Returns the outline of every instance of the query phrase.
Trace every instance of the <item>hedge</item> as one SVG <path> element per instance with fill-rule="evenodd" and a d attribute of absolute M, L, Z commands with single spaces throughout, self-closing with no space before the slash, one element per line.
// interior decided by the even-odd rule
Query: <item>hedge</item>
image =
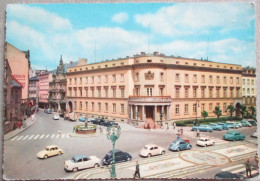
<path fill-rule="evenodd" d="M 198 119 L 198 122 L 201 124 L 205 124 L 219 122 L 223 122 L 232 120 L 235 121 L 239 121 L 243 119 L 240 117 L 232 117 L 232 119 L 229 117 L 220 117 L 219 119 L 217 118 L 206 118 L 205 120 L 203 119 Z M 176 121 L 176 126 L 187 126 L 189 123 L 189 125 L 193 125 L 194 121 L 196 124 L 196 119 L 191 119 L 193 120 L 186 120 Z"/>

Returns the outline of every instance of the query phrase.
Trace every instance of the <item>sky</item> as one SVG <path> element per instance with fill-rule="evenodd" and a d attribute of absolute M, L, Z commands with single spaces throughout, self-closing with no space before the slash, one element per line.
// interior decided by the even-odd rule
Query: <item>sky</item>
<path fill-rule="evenodd" d="M 7 6 L 6 33 L 6 41 L 23 51 L 30 49 L 30 57 L 32 68 L 53 70 L 58 66 L 60 57 L 62 55 L 64 62 L 77 61 L 79 57 L 88 59 L 88 63 L 95 63 L 107 60 L 116 59 L 121 57 L 132 56 L 141 52 L 152 53 L 156 51 L 169 56 L 171 55 L 189 58 L 203 59 L 207 59 L 211 61 L 236 64 L 255 67 L 256 62 L 255 51 L 255 13 L 253 5 L 249 3 L 123 3 L 95 3 L 91 4 L 12 4 Z"/>

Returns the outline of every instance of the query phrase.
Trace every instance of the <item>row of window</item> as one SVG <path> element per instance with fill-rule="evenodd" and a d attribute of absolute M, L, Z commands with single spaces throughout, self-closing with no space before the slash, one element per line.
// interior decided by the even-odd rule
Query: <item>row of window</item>
<path fill-rule="evenodd" d="M 243 79 L 243 85 L 246 85 L 246 81 L 248 86 L 249 84 L 250 86 L 250 79 Z M 251 85 L 254 85 L 255 84 L 255 80 L 253 79 L 251 79 Z"/>
<path fill-rule="evenodd" d="M 104 67 L 101 67 L 101 65 L 95 66 L 97 67 L 92 66 L 91 68 L 89 67 L 85 67 L 85 69 L 80 68 L 79 71 L 92 69 L 92 70 L 96 68 L 97 69 L 102 68 L 106 68 L 110 67 L 106 64 L 105 63 Z M 124 64 L 124 62 L 120 62 L 120 66 L 123 66 Z M 112 67 L 115 67 L 116 65 L 116 63 L 114 63 L 113 62 Z M 74 71 L 76 72 L 77 70 L 75 67 Z M 72 69 L 70 69 L 69 72 L 72 72 Z"/>
<path fill-rule="evenodd" d="M 254 97 L 245 97 L 247 98 L 243 97 L 243 103 L 246 104 L 255 104 L 256 102 L 256 98 Z"/>
<path fill-rule="evenodd" d="M 121 81 L 119 82 L 124 82 L 124 74 L 120 74 L 120 77 L 118 77 L 119 75 L 114 74 L 112 75 L 108 75 L 100 76 L 102 75 L 97 76 L 83 77 L 85 78 L 79 77 L 81 78 L 73 78 L 75 79 L 69 78 L 69 83 L 70 85 L 74 84 L 75 85 L 80 84 L 78 85 L 87 84 L 94 84 L 94 82 L 101 83 L 101 82 L 108 83 L 110 79 L 111 81 L 112 79 L 112 83 L 114 83 L 118 81 L 119 80 Z"/>
<path fill-rule="evenodd" d="M 250 89 L 250 88 L 247 88 L 247 89 L 243 88 L 243 94 L 250 94 L 250 92 L 251 92 L 251 94 L 255 94 L 255 91 L 254 88 L 252 88 Z M 246 91 L 247 90 L 247 91 Z M 250 91 L 251 90 L 251 91 Z"/>
<path fill-rule="evenodd" d="M 74 106 L 75 110 L 79 109 L 80 110 L 84 110 L 88 111 L 88 110 L 92 111 L 96 111 L 101 112 L 99 111 L 109 112 L 109 104 L 107 103 L 103 103 L 105 108 L 103 111 L 101 107 L 101 102 L 96 103 L 97 105 L 97 111 L 95 108 L 95 102 L 91 102 L 89 106 L 89 102 L 84 102 L 84 108 L 83 106 L 83 102 L 81 101 L 79 101 L 79 106 L 78 104 L 77 106 L 78 102 L 76 101 L 74 101 Z M 117 113 L 118 109 L 117 111 L 117 104 L 115 103 L 110 104 L 112 105 L 112 113 Z M 125 104 L 120 104 L 120 113 L 123 114 L 125 113 Z M 90 108 L 88 107 L 91 106 Z"/>

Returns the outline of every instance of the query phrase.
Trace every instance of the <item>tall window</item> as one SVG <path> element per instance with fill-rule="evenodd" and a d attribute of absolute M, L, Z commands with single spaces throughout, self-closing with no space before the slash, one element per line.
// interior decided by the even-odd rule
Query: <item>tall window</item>
<path fill-rule="evenodd" d="M 88 88 L 85 88 L 85 96 L 88 97 Z"/>
<path fill-rule="evenodd" d="M 92 82 L 91 82 L 93 85 L 94 81 L 94 76 L 92 76 Z"/>
<path fill-rule="evenodd" d="M 160 74 L 160 81 L 164 81 L 164 73 L 162 71 Z"/>
<path fill-rule="evenodd" d="M 80 101 L 80 104 L 79 109 L 82 110 L 82 101 Z"/>
<path fill-rule="evenodd" d="M 193 104 L 193 114 L 196 114 L 197 112 L 197 103 Z"/>
<path fill-rule="evenodd" d="M 113 113 L 117 112 L 116 111 L 116 105 L 117 104 L 113 103 Z"/>
<path fill-rule="evenodd" d="M 220 78 L 221 77 L 217 76 L 217 84 L 220 84 Z"/>
<path fill-rule="evenodd" d="M 180 90 L 177 86 L 176 91 L 176 98 L 180 98 Z"/>
<path fill-rule="evenodd" d="M 160 87 L 160 96 L 163 96 L 164 94 L 164 88 L 162 87 Z"/>
<path fill-rule="evenodd" d="M 227 79 L 225 75 L 223 78 L 225 80 L 223 81 L 225 85 L 227 83 Z"/>
<path fill-rule="evenodd" d="M 98 96 L 101 97 L 101 89 L 98 89 Z"/>
<path fill-rule="evenodd" d="M 116 89 L 115 88 L 111 89 L 113 90 L 113 98 L 116 98 Z"/>
<path fill-rule="evenodd" d="M 230 77 L 230 83 L 233 84 L 233 77 Z"/>
<path fill-rule="evenodd" d="M 221 89 L 217 88 L 217 98 L 221 97 L 220 96 L 220 90 Z"/>
<path fill-rule="evenodd" d="M 253 87 L 251 92 L 252 92 L 253 95 L 254 93 L 254 89 Z"/>
<path fill-rule="evenodd" d="M 224 88 L 224 96 L 226 99 L 227 95 L 227 88 Z"/>
<path fill-rule="evenodd" d="M 121 88 L 121 98 L 124 98 L 125 95 L 124 94 L 125 90 L 124 92 L 124 88 Z"/>
<path fill-rule="evenodd" d="M 88 102 L 85 102 L 85 110 L 88 110 Z"/>
<path fill-rule="evenodd" d="M 185 88 L 185 98 L 189 98 L 189 89 L 187 88 Z"/>
<path fill-rule="evenodd" d="M 147 96 L 152 96 L 152 88 L 147 88 Z"/>
<path fill-rule="evenodd" d="M 249 95 L 250 93 L 250 89 L 248 87 L 247 92 Z"/>
<path fill-rule="evenodd" d="M 121 74 L 120 81 L 123 82 L 124 82 L 124 74 Z"/>
<path fill-rule="evenodd" d="M 251 80 L 247 79 L 247 85 L 250 85 L 250 81 Z"/>
<path fill-rule="evenodd" d="M 243 85 L 245 85 L 245 79 L 243 79 Z"/>
<path fill-rule="evenodd" d="M 211 76 L 209 76 L 209 83 L 212 84 L 213 82 L 213 77 Z"/>
<path fill-rule="evenodd" d="M 236 80 L 236 84 L 239 84 L 239 77 L 237 77 Z"/>
<path fill-rule="evenodd" d="M 185 108 L 184 111 L 185 109 L 185 114 L 186 114 L 190 113 L 188 111 L 188 104 L 185 104 Z"/>
<path fill-rule="evenodd" d="M 254 80 L 251 80 L 251 85 L 254 85 Z"/>
<path fill-rule="evenodd" d="M 92 111 L 94 111 L 94 102 L 92 102 Z"/>
<path fill-rule="evenodd" d="M 74 105 L 76 111 L 77 109 L 77 101 L 74 101 Z"/>
<path fill-rule="evenodd" d="M 94 97 L 94 89 L 92 87 L 91 91 L 92 93 L 92 97 Z"/>
<path fill-rule="evenodd" d="M 108 80 L 108 75 L 105 75 L 105 81 L 107 84 Z"/>
<path fill-rule="evenodd" d="M 121 104 L 121 113 L 124 113 L 124 104 Z"/>
<path fill-rule="evenodd" d="M 230 93 L 231 98 L 233 98 L 233 88 L 232 90 L 231 88 Z"/>
<path fill-rule="evenodd" d="M 236 92 L 236 97 L 239 98 L 239 89 L 237 89 Z"/>
<path fill-rule="evenodd" d="M 106 87 L 105 92 L 106 98 L 108 98 L 108 89 Z"/>
<path fill-rule="evenodd" d="M 77 78 L 74 78 L 74 85 L 78 84 L 77 83 Z"/>
<path fill-rule="evenodd" d="M 201 107 L 202 111 L 206 110 L 205 109 L 205 104 L 203 103 L 202 102 Z"/>
<path fill-rule="evenodd" d="M 77 97 L 77 88 L 74 89 L 75 93 L 75 97 Z"/>
<path fill-rule="evenodd" d="M 101 103 L 99 101 L 98 106 L 98 110 L 101 111 Z"/>
<path fill-rule="evenodd" d="M 178 103 L 175 107 L 175 114 L 178 115 L 179 115 L 179 107 Z"/>
<path fill-rule="evenodd" d="M 105 103 L 105 111 L 108 112 L 108 103 Z"/>
<path fill-rule="evenodd" d="M 197 89 L 195 87 L 193 90 L 193 98 L 196 98 L 197 96 Z"/>
<path fill-rule="evenodd" d="M 82 88 L 79 89 L 80 93 L 81 98 L 82 96 Z"/>
<path fill-rule="evenodd" d="M 78 79 L 80 80 L 79 83 L 81 86 L 82 84 L 82 78 Z"/>
<path fill-rule="evenodd" d="M 180 80 L 180 74 L 178 73 L 176 73 L 175 80 L 177 82 L 181 81 Z"/>
<path fill-rule="evenodd" d="M 193 75 L 193 83 L 197 83 L 197 75 Z"/>
<path fill-rule="evenodd" d="M 101 83 L 101 76 L 98 76 L 98 83 Z"/>
<path fill-rule="evenodd" d="M 185 74 L 185 83 L 188 83 L 189 81 L 189 75 L 187 74 Z"/>
<path fill-rule="evenodd" d="M 223 106 L 223 111 L 226 112 L 227 112 L 227 103 L 224 103 Z"/>
<path fill-rule="evenodd" d="M 245 88 L 243 88 L 243 94 L 245 94 Z"/>
<path fill-rule="evenodd" d="M 135 90 L 135 95 L 138 96 L 140 95 L 140 89 L 136 87 Z"/>
<path fill-rule="evenodd" d="M 116 81 L 116 75 L 112 75 L 113 82 L 115 83 Z"/>
<path fill-rule="evenodd" d="M 135 76 L 135 80 L 138 81 L 139 81 L 139 73 L 136 73 Z"/>
<path fill-rule="evenodd" d="M 202 88 L 201 91 L 201 97 L 204 98 L 205 98 L 205 88 Z"/>
<path fill-rule="evenodd" d="M 201 78 L 201 82 L 204 83 L 205 83 L 205 75 L 202 75 Z"/>
<path fill-rule="evenodd" d="M 213 89 L 211 87 L 209 90 L 209 97 L 212 98 L 213 98 Z"/>

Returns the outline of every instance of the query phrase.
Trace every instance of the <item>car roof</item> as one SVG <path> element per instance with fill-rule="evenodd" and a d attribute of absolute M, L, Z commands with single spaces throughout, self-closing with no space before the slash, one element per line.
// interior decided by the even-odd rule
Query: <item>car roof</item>
<path fill-rule="evenodd" d="M 117 149 L 115 149 L 115 153 L 119 152 L 123 152 L 121 150 Z M 109 153 L 112 153 L 113 150 L 110 150 Z"/>
<path fill-rule="evenodd" d="M 210 138 L 203 137 L 198 138 L 201 139 L 208 139 Z"/>
<path fill-rule="evenodd" d="M 46 148 L 50 148 L 57 147 L 59 146 L 53 145 L 48 145 L 50 146 L 46 146 Z"/>
<path fill-rule="evenodd" d="M 144 146 L 149 147 L 153 147 L 157 146 L 158 148 L 158 145 L 154 144 L 147 144 Z"/>
<path fill-rule="evenodd" d="M 88 158 L 89 160 L 89 156 L 87 155 L 77 155 L 73 157 L 74 159 L 74 160 L 78 161 L 80 159 L 84 158 Z"/>
<path fill-rule="evenodd" d="M 214 176 L 216 177 L 217 176 L 223 178 L 229 179 L 234 178 L 241 178 L 237 175 L 227 171 L 222 171 L 224 172 L 220 172 Z"/>
<path fill-rule="evenodd" d="M 229 131 L 226 133 L 240 133 L 237 131 Z"/>

